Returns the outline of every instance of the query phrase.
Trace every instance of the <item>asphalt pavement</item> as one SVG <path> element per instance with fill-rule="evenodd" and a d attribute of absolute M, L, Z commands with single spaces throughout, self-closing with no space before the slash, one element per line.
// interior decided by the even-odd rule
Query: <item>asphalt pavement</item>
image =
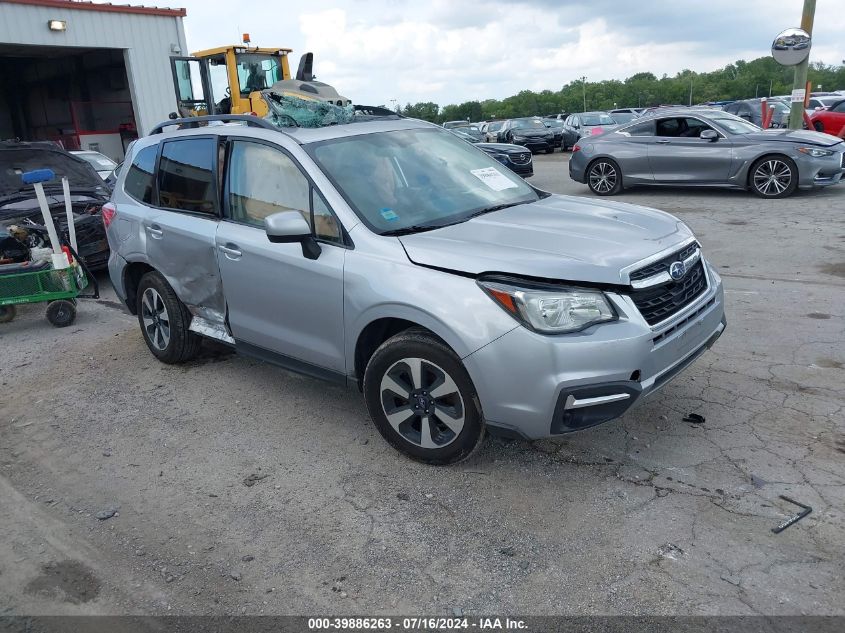
<path fill-rule="evenodd" d="M 657 395 L 619 420 L 564 438 L 534 442 L 489 439 L 471 462 L 438 469 L 411 462 L 388 447 L 373 427 L 359 394 L 208 346 L 202 357 L 184 366 L 161 365 L 147 352 L 136 322 L 106 290 L 102 301 L 80 303 L 78 322 L 60 331 L 46 323 L 42 306 L 26 306 L 15 321 L 0 328 L 0 614 L 493 614 L 845 614 L 845 414 L 845 184 L 769 202 L 738 191 L 666 189 L 628 191 L 614 199 L 674 212 L 691 226 L 724 279 L 729 327 L 715 347 Z M 569 181 L 565 154 L 535 156 L 534 185 L 557 193 L 591 196 L 586 187 Z M 779 495 L 813 506 L 813 513 L 777 535 L 771 529 L 799 510 Z M 682 421 L 691 412 L 706 418 L 701 425 Z"/>

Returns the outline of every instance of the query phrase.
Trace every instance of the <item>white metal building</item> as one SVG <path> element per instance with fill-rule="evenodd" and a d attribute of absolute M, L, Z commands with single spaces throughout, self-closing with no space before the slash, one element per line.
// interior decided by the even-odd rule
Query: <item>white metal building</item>
<path fill-rule="evenodd" d="M 187 54 L 183 23 L 186 10 L 107 4 L 66 0 L 0 0 L 0 139 L 53 140 L 61 142 L 67 149 L 95 149 L 117 160 L 122 158 L 126 146 L 132 139 L 145 133 L 175 110 L 175 92 L 169 57 Z"/>

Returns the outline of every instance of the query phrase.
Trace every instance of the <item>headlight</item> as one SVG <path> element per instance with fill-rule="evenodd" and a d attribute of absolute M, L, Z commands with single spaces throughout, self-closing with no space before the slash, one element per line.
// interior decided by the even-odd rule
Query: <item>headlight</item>
<path fill-rule="evenodd" d="M 799 147 L 797 151 L 804 153 L 813 157 L 825 157 L 830 156 L 834 154 L 834 152 L 830 150 L 826 150 L 813 147 Z"/>
<path fill-rule="evenodd" d="M 537 332 L 554 334 L 576 332 L 598 323 L 617 320 L 618 316 L 602 291 L 574 288 L 536 287 L 521 287 L 498 281 L 478 280 L 480 287 L 501 307 L 524 325 Z"/>
<path fill-rule="evenodd" d="M 493 153 L 495 154 L 490 154 L 493 158 L 502 163 L 506 163 L 508 162 L 508 158 L 506 154 L 498 153 Z"/>

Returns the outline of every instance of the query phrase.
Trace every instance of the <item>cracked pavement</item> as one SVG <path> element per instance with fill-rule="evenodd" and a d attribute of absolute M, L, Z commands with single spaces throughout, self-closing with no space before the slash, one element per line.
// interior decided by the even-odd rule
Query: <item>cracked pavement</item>
<path fill-rule="evenodd" d="M 132 614 L 453 614 L 456 609 L 472 614 L 845 614 L 845 369 L 845 185 L 764 202 L 744 192 L 666 189 L 628 191 L 615 199 L 673 211 L 691 226 L 724 279 L 729 327 L 721 340 L 686 372 L 622 419 L 575 435 L 532 443 L 491 438 L 471 461 L 447 469 L 418 465 L 398 455 L 375 432 L 359 394 L 209 347 L 200 359 L 180 367 L 160 365 L 145 349 L 135 319 L 122 311 L 108 291 L 102 301 L 81 303 L 77 324 L 59 331 L 46 324 L 41 306 L 25 307 L 13 323 L 0 326 L 0 508 L 0 615 L 85 613 Z M 589 196 L 587 188 L 568 180 L 565 155 L 535 156 L 535 185 L 557 192 Z M 813 513 L 777 535 L 770 529 L 800 510 L 778 496 L 783 495 L 813 506 Z M 707 417 L 703 425 L 681 421 L 691 411 Z M 97 520 L 97 512 L 117 509 L 113 518 Z"/>

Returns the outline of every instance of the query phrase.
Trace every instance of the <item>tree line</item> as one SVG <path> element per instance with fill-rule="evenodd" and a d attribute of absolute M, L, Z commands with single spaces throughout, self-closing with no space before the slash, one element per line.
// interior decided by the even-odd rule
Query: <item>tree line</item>
<path fill-rule="evenodd" d="M 423 102 L 397 107 L 397 111 L 404 115 L 437 123 L 453 120 L 477 121 L 529 116 L 631 107 L 645 107 L 663 104 L 688 104 L 789 94 L 792 88 L 793 69 L 779 65 L 768 55 L 749 62 L 740 60 L 712 72 L 698 73 L 686 69 L 671 77 L 665 75 L 660 78 L 649 72 L 637 73 L 624 80 L 606 80 L 598 82 L 576 80 L 565 85 L 559 91 L 545 90 L 538 92 L 524 90 L 515 95 L 502 99 L 475 100 L 441 107 L 435 102 Z M 838 66 L 815 62 L 810 65 L 808 78 L 812 82 L 813 90 L 835 90 L 845 88 L 845 65 Z"/>

